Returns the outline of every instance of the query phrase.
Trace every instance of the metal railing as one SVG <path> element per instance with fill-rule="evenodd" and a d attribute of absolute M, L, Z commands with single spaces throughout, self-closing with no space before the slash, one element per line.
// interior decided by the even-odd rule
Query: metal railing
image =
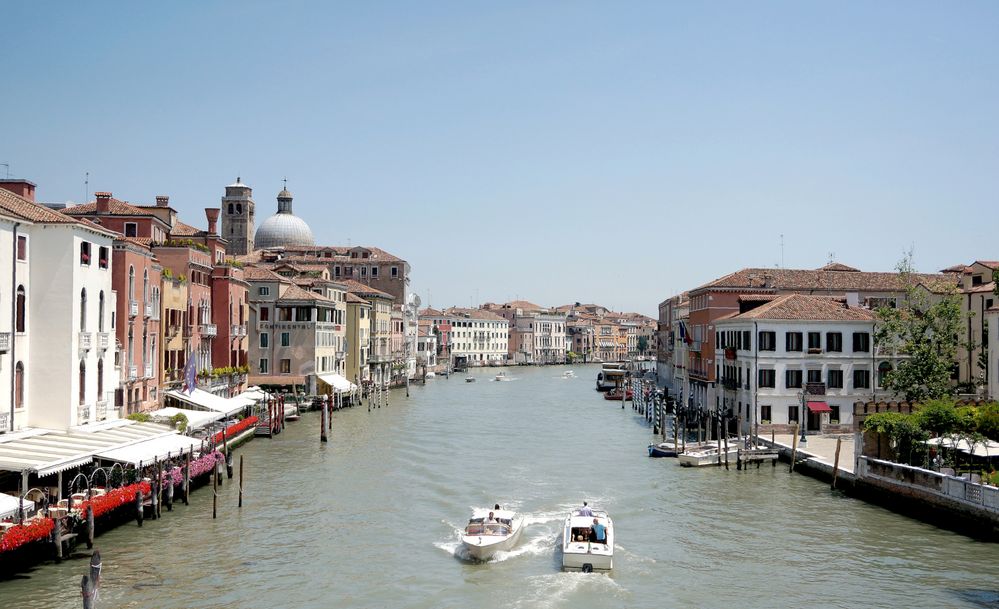
<path fill-rule="evenodd" d="M 79 347 L 81 350 L 88 351 L 92 348 L 92 341 L 93 337 L 92 333 L 88 332 L 79 332 Z"/>
<path fill-rule="evenodd" d="M 237 337 L 246 336 L 246 325 L 231 325 L 231 331 L 230 335 L 233 337 Z"/>
<path fill-rule="evenodd" d="M 201 324 L 200 329 L 200 334 L 205 337 L 213 337 L 217 335 L 217 326 L 214 324 Z"/>

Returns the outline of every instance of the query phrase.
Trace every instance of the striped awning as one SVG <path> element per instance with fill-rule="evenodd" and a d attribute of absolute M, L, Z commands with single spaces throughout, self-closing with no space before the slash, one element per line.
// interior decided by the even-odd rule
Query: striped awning
<path fill-rule="evenodd" d="M 67 431 L 36 429 L 0 436 L 0 470 L 18 472 L 33 472 L 40 476 L 46 476 L 91 462 L 95 454 L 114 448 L 126 446 L 177 433 L 169 427 L 151 423 L 139 423 L 128 420 L 117 420 L 107 424 L 77 427 Z"/>

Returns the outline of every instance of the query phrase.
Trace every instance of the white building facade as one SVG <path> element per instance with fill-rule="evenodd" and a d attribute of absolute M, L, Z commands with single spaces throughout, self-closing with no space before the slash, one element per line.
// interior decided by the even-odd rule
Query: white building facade
<path fill-rule="evenodd" d="M 897 365 L 897 358 L 878 355 L 874 344 L 875 316 L 869 309 L 848 306 L 844 302 L 825 297 L 791 295 L 780 297 L 746 312 L 716 321 L 716 375 L 715 407 L 732 413 L 741 424 L 743 433 L 754 433 L 757 425 L 761 431 L 787 432 L 796 424 L 806 426 L 807 431 L 829 433 L 852 431 L 854 403 L 890 397 L 881 390 L 886 373 Z"/>

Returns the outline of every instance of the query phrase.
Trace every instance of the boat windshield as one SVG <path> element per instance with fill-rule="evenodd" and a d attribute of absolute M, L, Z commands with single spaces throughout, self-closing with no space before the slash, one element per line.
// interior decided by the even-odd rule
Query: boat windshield
<path fill-rule="evenodd" d="M 509 525 L 503 524 L 495 524 L 471 523 L 466 527 L 465 534 L 468 535 L 493 535 L 500 536 L 509 535 L 511 530 Z"/>

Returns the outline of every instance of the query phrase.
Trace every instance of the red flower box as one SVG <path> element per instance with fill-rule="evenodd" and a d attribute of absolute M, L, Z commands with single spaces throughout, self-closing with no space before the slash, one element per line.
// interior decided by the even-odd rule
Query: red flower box
<path fill-rule="evenodd" d="M 90 501 L 84 500 L 78 506 L 74 506 L 74 509 L 79 509 L 80 514 L 85 514 L 89 503 L 93 508 L 95 518 L 99 517 L 124 505 L 133 503 L 136 491 L 141 490 L 144 495 L 151 493 L 151 487 L 148 482 L 144 481 L 109 491 L 103 495 L 95 496 Z"/>
<path fill-rule="evenodd" d="M 0 552 L 5 552 L 14 550 L 27 543 L 48 538 L 54 528 L 54 521 L 49 518 L 28 520 L 24 525 L 16 525 L 7 530 L 0 538 Z"/>
<path fill-rule="evenodd" d="M 225 433 L 225 438 L 231 438 L 256 425 L 258 421 L 258 417 L 254 416 L 250 416 L 226 428 Z M 212 441 L 214 444 L 218 444 L 222 442 L 223 436 L 223 432 L 218 432 L 213 436 Z"/>

